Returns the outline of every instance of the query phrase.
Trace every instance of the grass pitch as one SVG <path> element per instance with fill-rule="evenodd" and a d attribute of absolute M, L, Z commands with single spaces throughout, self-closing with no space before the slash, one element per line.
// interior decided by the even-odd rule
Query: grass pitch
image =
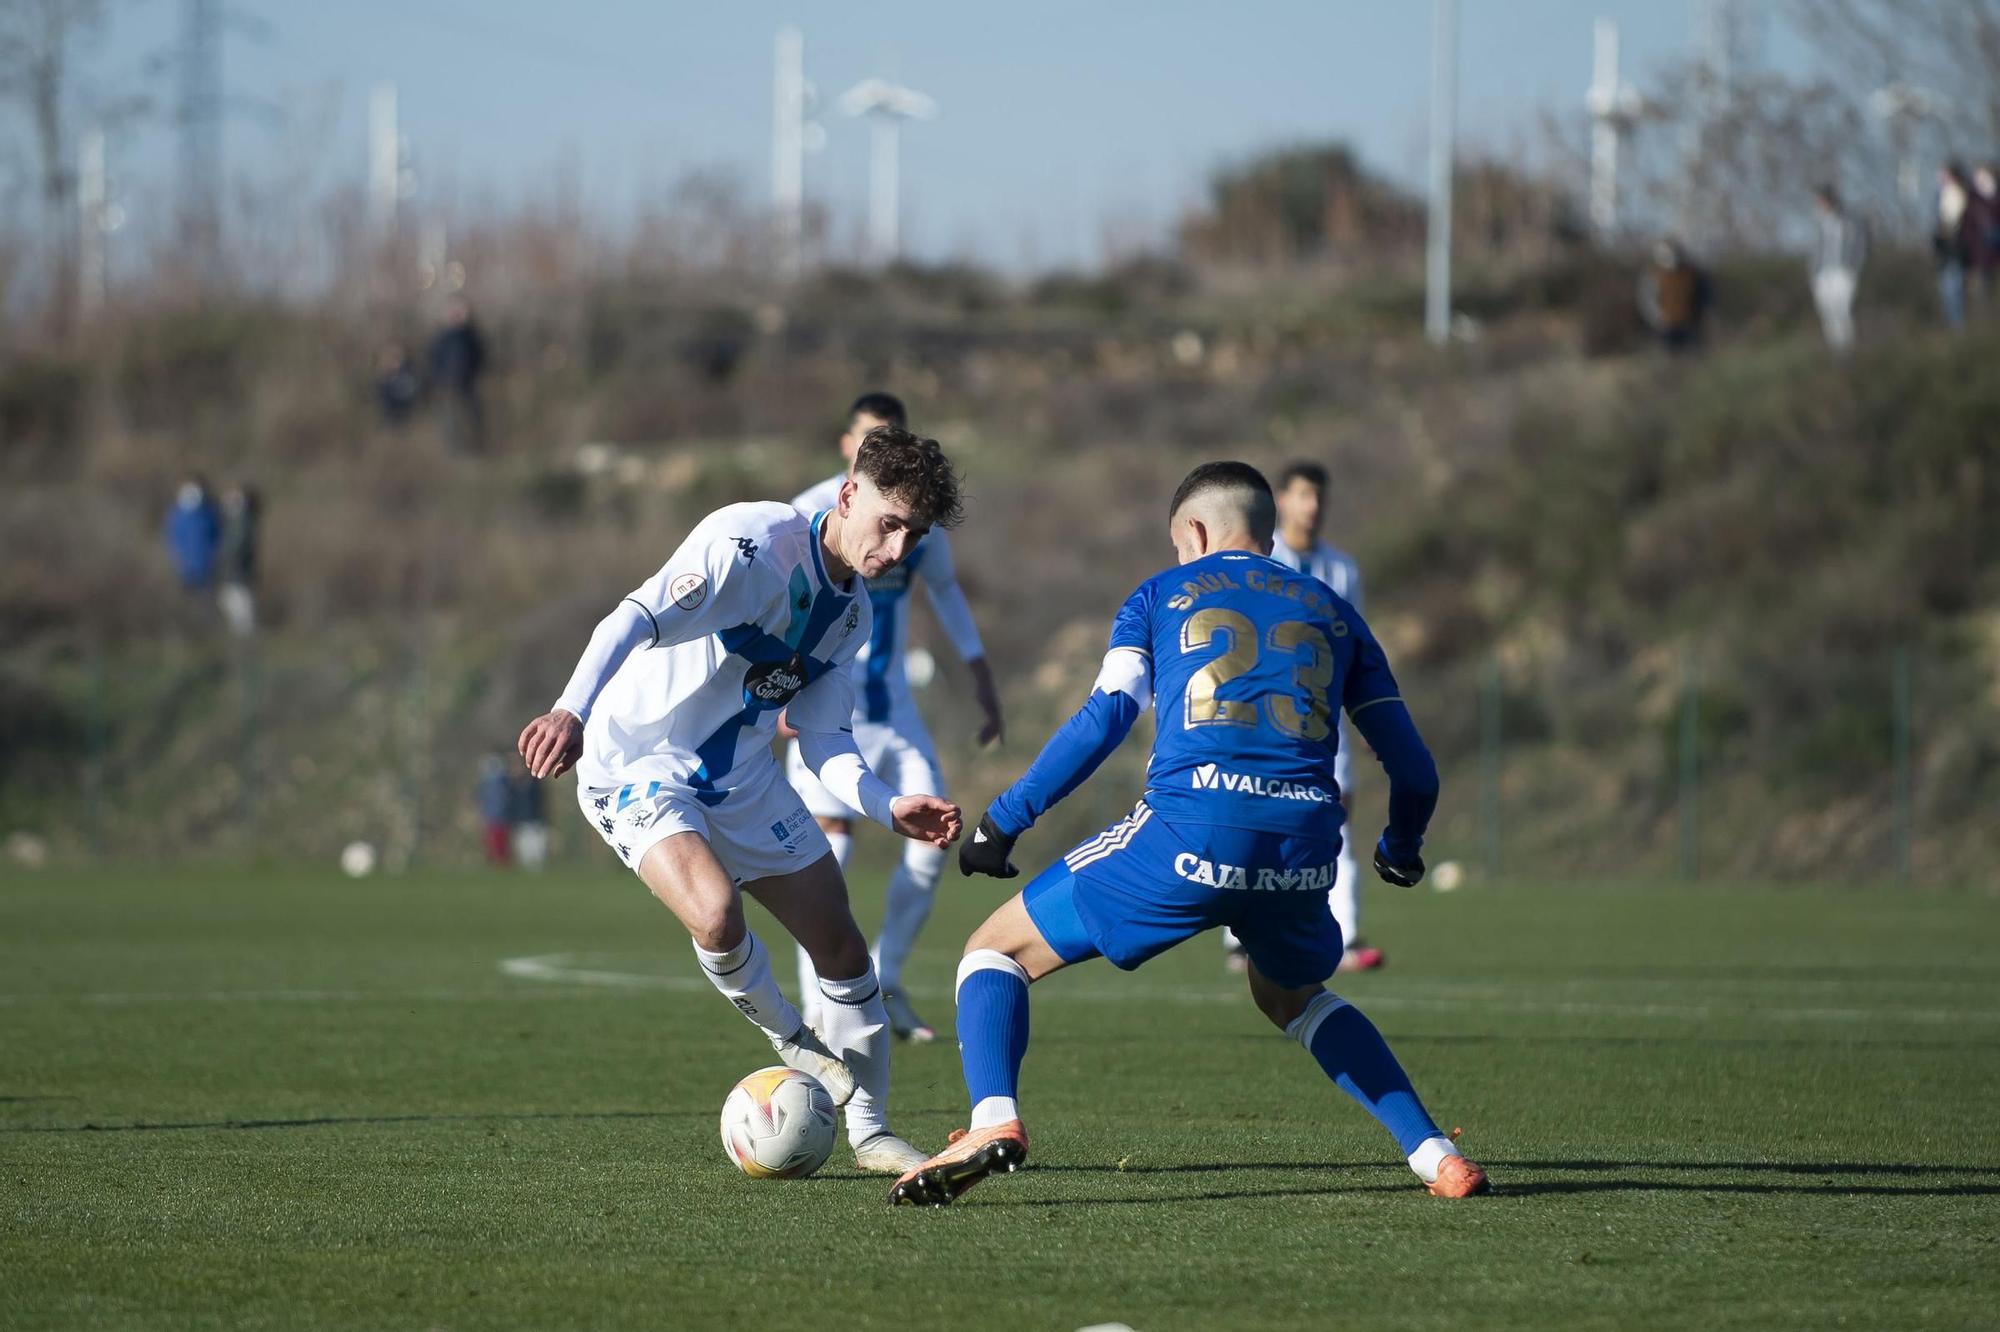
<path fill-rule="evenodd" d="M 844 1150 L 813 1180 L 755 1184 L 725 1162 L 714 1121 L 727 1087 L 770 1054 L 697 976 L 684 937 L 629 876 L 426 874 L 359 881 L 289 872 L 163 873 L 139 869 L 0 880 L 0 1326 L 234 1328 L 1083 1327 L 1665 1327 L 1990 1327 L 1999 1286 L 2000 900 L 1991 895 L 1730 888 L 1369 891 L 1368 921 L 1391 966 L 1338 986 L 1381 1025 L 1434 1112 L 1493 1173 L 1498 1197 L 1447 1204 L 1416 1189 L 1386 1136 L 1256 1015 L 1205 939 L 1128 976 L 1096 962 L 1038 986 L 1024 1090 L 1034 1161 L 943 1212 L 887 1209 L 885 1180 L 856 1175 Z M 899 1049 L 894 1123 L 927 1147 L 964 1117 L 954 1046 Z M 942 1024 L 959 941 L 1002 890 L 950 874 L 910 984 Z M 879 875 L 856 875 L 866 923 Z"/>

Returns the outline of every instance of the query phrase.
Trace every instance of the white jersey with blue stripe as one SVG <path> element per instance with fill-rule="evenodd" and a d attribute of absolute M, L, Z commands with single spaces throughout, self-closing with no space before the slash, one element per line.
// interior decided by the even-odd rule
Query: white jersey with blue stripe
<path fill-rule="evenodd" d="M 955 562 L 948 534 L 935 529 L 925 536 L 902 563 L 866 584 L 873 620 L 869 638 L 854 659 L 855 707 L 853 724 L 886 724 L 914 710 L 905 667 L 910 612 L 909 593 L 921 579 L 940 624 L 963 660 L 983 656 L 983 645 L 956 577 Z M 793 501 L 795 508 L 814 515 L 836 504 L 845 472 L 809 488 Z"/>
<path fill-rule="evenodd" d="M 650 620 L 653 641 L 631 652 L 599 693 L 586 721 L 584 751 L 576 770 L 584 786 L 601 787 L 654 779 L 691 789 L 703 803 L 718 804 L 753 774 L 752 765 L 769 762 L 777 714 L 788 706 L 804 730 L 846 731 L 853 708 L 853 683 L 844 667 L 869 639 L 873 616 L 858 575 L 835 586 L 824 567 L 817 518 L 780 503 L 746 503 L 720 509 L 697 526 L 663 567 L 628 597 Z"/>
<path fill-rule="evenodd" d="M 1318 579 L 1358 611 L 1363 609 L 1362 583 L 1356 562 L 1346 553 L 1323 542 L 1316 542 L 1310 551 L 1301 552 L 1289 546 L 1281 536 L 1274 536 L 1270 558 L 1294 570 Z"/>

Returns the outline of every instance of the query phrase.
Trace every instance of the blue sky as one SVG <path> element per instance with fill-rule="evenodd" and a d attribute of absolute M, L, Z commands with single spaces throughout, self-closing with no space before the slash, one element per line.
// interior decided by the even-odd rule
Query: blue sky
<path fill-rule="evenodd" d="M 269 34 L 232 33 L 224 62 L 231 94 L 324 127 L 305 143 L 249 110 L 231 119 L 227 148 L 232 172 L 268 172 L 282 155 L 308 152 L 320 183 L 362 180 L 368 88 L 394 82 L 415 164 L 431 196 L 522 198 L 546 192 L 565 163 L 580 181 L 587 208 L 613 225 L 690 168 L 733 171 L 757 202 L 768 198 L 773 33 L 789 21 L 805 31 L 807 74 L 828 100 L 864 76 L 886 73 L 935 96 L 942 114 L 904 135 L 905 248 L 928 259 L 967 255 L 1012 268 L 1094 261 L 1107 226 L 1127 236 L 1158 234 L 1218 163 L 1273 141 L 1347 138 L 1377 167 L 1412 183 L 1421 180 L 1428 100 L 1431 6 L 1421 0 L 1202 3 L 1017 0 L 1009 7 L 895 0 L 837 5 L 570 0 L 561 6 L 517 0 L 236 0 L 236 10 Z M 1621 23 L 1628 77 L 1639 78 L 1691 51 L 1694 0 L 1461 0 L 1460 128 L 1466 147 L 1506 152 L 1539 142 L 1537 116 L 1546 109 L 1580 121 L 1596 14 Z M 830 208 L 840 237 L 858 234 L 867 188 L 867 131 L 829 113 L 827 148 L 807 161 L 807 194 Z M 179 0 L 128 0 L 91 67 L 101 85 L 112 86 L 176 40 Z M 133 130 L 115 148 L 134 200 L 163 179 L 174 149 L 169 127 Z M 1802 59 L 1779 29 L 1765 39 L 1766 60 L 1782 65 Z"/>

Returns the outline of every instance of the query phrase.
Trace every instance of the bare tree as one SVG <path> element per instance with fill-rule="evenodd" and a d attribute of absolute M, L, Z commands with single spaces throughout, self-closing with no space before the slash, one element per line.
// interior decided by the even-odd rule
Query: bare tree
<path fill-rule="evenodd" d="M 2000 144 L 2000 16 L 2000 0 L 1792 0 L 1800 31 L 1838 68 L 1860 85 L 1855 91 L 1862 98 L 1873 89 L 1900 82 L 1925 87 L 1938 96 L 1933 115 L 1956 144 L 1984 155 Z"/>
<path fill-rule="evenodd" d="M 13 103 L 30 124 L 47 241 L 54 249 L 50 298 L 51 323 L 57 333 L 67 333 L 74 313 L 76 248 L 73 209 L 76 184 L 68 126 L 73 61 L 80 47 L 103 31 L 104 0 L 0 0 L 0 96 Z"/>

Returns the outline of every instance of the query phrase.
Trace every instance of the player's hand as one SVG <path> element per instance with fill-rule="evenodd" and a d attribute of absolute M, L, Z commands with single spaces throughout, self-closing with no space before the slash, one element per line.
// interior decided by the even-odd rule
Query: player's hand
<path fill-rule="evenodd" d="M 967 664 L 973 678 L 976 698 L 983 715 L 983 722 L 976 738 L 980 748 L 985 749 L 998 745 L 1003 738 L 1004 727 L 1000 700 L 996 684 L 988 661 L 983 656 L 969 660 Z"/>
<path fill-rule="evenodd" d="M 796 739 L 799 733 L 788 721 L 788 710 L 781 710 L 776 720 L 776 728 L 779 738 L 787 740 Z"/>
<path fill-rule="evenodd" d="M 569 712 L 558 709 L 534 720 L 524 729 L 517 743 L 518 751 L 531 775 L 539 779 L 551 779 L 569 770 L 581 754 L 583 745 L 583 723 Z"/>
<path fill-rule="evenodd" d="M 977 734 L 976 739 L 978 746 L 983 749 L 990 748 L 998 745 L 1004 737 L 1004 724 L 996 702 L 987 712 L 983 724 Z"/>
<path fill-rule="evenodd" d="M 917 794 L 898 797 L 890 806 L 895 831 L 908 838 L 945 849 L 958 839 L 962 830 L 962 815 L 958 806 L 942 798 L 930 795 Z"/>
<path fill-rule="evenodd" d="M 1019 872 L 1009 859 L 1017 836 L 1001 832 L 988 814 L 983 816 L 975 832 L 961 848 L 959 860 L 961 874 L 968 877 L 976 873 L 1002 879 L 1016 877 Z"/>
<path fill-rule="evenodd" d="M 1382 844 L 1378 843 L 1374 856 L 1374 869 L 1381 879 L 1393 885 L 1406 888 L 1417 886 L 1424 876 L 1426 867 L 1420 856 L 1412 856 L 1409 861 L 1398 863 L 1389 858 Z"/>

